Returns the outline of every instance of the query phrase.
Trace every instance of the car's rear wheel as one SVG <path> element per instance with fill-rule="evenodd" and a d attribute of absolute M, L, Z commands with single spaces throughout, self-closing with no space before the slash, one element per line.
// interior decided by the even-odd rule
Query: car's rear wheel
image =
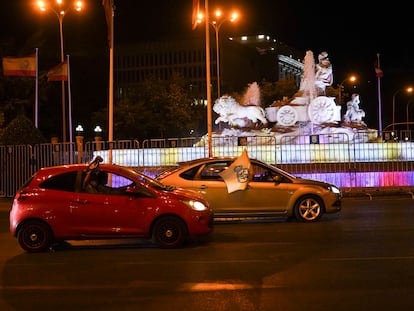
<path fill-rule="evenodd" d="M 295 216 L 298 221 L 307 222 L 314 222 L 319 220 L 324 212 L 324 208 L 321 199 L 314 196 L 308 195 L 310 196 L 305 196 L 300 198 L 296 203 L 294 210 Z"/>
<path fill-rule="evenodd" d="M 157 244 L 160 248 L 177 248 L 183 246 L 187 238 L 187 231 L 185 223 L 180 219 L 176 217 L 172 216 L 165 216 L 159 219 L 158 219 L 154 226 L 153 225 L 152 238 L 153 242 Z"/>
<path fill-rule="evenodd" d="M 51 230 L 49 226 L 43 222 L 37 221 L 28 221 L 20 226 L 18 230 L 17 238 L 20 245 L 25 251 L 33 253 L 37 252 L 41 252 L 49 249 L 53 242 L 53 235 Z"/>

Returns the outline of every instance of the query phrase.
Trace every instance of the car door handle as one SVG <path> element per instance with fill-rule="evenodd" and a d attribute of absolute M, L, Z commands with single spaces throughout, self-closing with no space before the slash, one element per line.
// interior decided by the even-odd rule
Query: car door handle
<path fill-rule="evenodd" d="M 208 188 L 208 186 L 206 185 L 199 185 L 201 186 L 198 188 L 203 190 Z"/>

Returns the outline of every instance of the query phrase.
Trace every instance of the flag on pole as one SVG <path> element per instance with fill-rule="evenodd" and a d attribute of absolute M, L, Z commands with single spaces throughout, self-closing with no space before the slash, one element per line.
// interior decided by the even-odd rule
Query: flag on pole
<path fill-rule="evenodd" d="M 246 149 L 244 149 L 242 154 L 230 165 L 228 169 L 225 170 L 219 174 L 224 180 L 227 186 L 228 194 L 238 190 L 245 190 L 247 186 L 250 176 L 251 164 Z"/>
<path fill-rule="evenodd" d="M 375 71 L 377 78 L 382 78 L 383 76 L 383 72 L 381 68 L 380 67 L 379 60 L 378 57 L 375 63 Z"/>
<path fill-rule="evenodd" d="M 68 81 L 68 66 L 67 61 L 63 61 L 65 62 L 62 62 L 56 66 L 50 69 L 47 73 L 48 81 Z"/>
<path fill-rule="evenodd" d="M 193 4 L 192 19 L 192 30 L 194 30 L 199 22 L 199 14 L 200 0 L 193 0 Z"/>
<path fill-rule="evenodd" d="M 6 76 L 29 76 L 36 77 L 36 54 L 34 54 L 26 57 L 3 57 L 3 74 Z"/>
<path fill-rule="evenodd" d="M 108 44 L 111 49 L 112 47 L 112 35 L 113 37 L 112 30 L 112 26 L 113 18 L 112 20 L 113 12 L 113 0 L 102 0 L 102 4 L 104 8 L 107 26 L 108 36 Z"/>

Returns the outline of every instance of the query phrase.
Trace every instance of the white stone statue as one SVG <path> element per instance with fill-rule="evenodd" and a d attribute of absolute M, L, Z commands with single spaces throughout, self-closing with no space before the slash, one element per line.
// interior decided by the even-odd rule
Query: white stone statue
<path fill-rule="evenodd" d="M 365 111 L 359 108 L 360 101 L 359 94 L 352 94 L 351 100 L 347 102 L 347 110 L 345 115 L 344 116 L 344 122 L 347 123 L 355 123 L 363 125 L 365 125 L 365 124 L 362 120 L 365 116 Z"/>
<path fill-rule="evenodd" d="M 317 90 L 318 95 L 326 95 L 326 88 L 327 86 L 331 86 L 333 82 L 333 73 L 332 66 L 328 57 L 328 53 L 326 52 L 321 52 L 318 57 L 319 62 L 316 66 L 315 81 L 315 83 Z"/>

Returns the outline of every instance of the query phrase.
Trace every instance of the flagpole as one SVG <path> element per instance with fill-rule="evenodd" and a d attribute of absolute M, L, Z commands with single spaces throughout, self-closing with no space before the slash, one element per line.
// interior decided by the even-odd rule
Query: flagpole
<path fill-rule="evenodd" d="M 114 66 L 113 61 L 114 55 L 113 51 L 114 43 L 114 6 L 112 0 L 111 2 L 111 12 L 110 16 L 111 20 L 110 27 L 110 62 L 109 67 L 110 65 L 109 72 L 109 93 L 108 122 L 109 120 L 108 129 L 108 141 L 112 142 L 113 140 L 113 68 Z M 112 148 L 109 148 L 109 163 L 112 163 Z"/>
<path fill-rule="evenodd" d="M 207 103 L 207 120 L 208 142 L 208 153 L 209 157 L 213 157 L 212 148 L 212 122 L 211 99 L 211 84 L 210 61 L 210 47 L 209 24 L 209 17 L 208 0 L 205 0 L 205 24 L 206 46 L 206 71 Z"/>
<path fill-rule="evenodd" d="M 65 92 L 65 82 L 63 79 L 61 82 L 61 93 L 62 99 L 61 97 L 62 105 L 62 133 L 63 141 L 65 144 L 66 140 L 66 113 Z M 60 40 L 60 45 L 61 63 L 65 62 L 64 61 L 64 49 L 63 28 L 63 19 L 65 15 L 63 13 L 62 15 L 58 15 L 59 24 Z"/>
<path fill-rule="evenodd" d="M 70 68 L 69 55 L 66 55 L 67 61 L 67 67 L 68 85 L 68 104 L 69 122 L 69 142 L 71 143 L 73 142 L 73 138 L 72 119 L 72 107 L 71 88 L 71 79 Z"/>
<path fill-rule="evenodd" d="M 70 146 L 69 144 L 70 152 L 70 163 L 74 163 L 73 160 L 73 149 L 72 145 L 73 141 L 73 135 L 72 116 L 72 107 L 71 88 L 71 79 L 70 68 L 69 55 L 66 55 L 67 63 L 67 75 L 68 95 L 68 113 L 69 133 L 69 140 Z"/>
<path fill-rule="evenodd" d="M 381 96 L 381 85 L 380 81 L 381 79 L 381 75 L 379 74 L 377 74 L 378 94 L 378 109 L 379 127 L 379 134 L 382 138 L 382 113 Z M 380 68 L 380 55 L 381 54 L 377 53 L 377 67 Z"/>
<path fill-rule="evenodd" d="M 34 114 L 35 128 L 38 128 L 38 96 L 39 90 L 38 65 L 38 48 L 36 48 L 36 56 L 35 65 L 36 69 L 35 88 L 35 109 Z"/>

